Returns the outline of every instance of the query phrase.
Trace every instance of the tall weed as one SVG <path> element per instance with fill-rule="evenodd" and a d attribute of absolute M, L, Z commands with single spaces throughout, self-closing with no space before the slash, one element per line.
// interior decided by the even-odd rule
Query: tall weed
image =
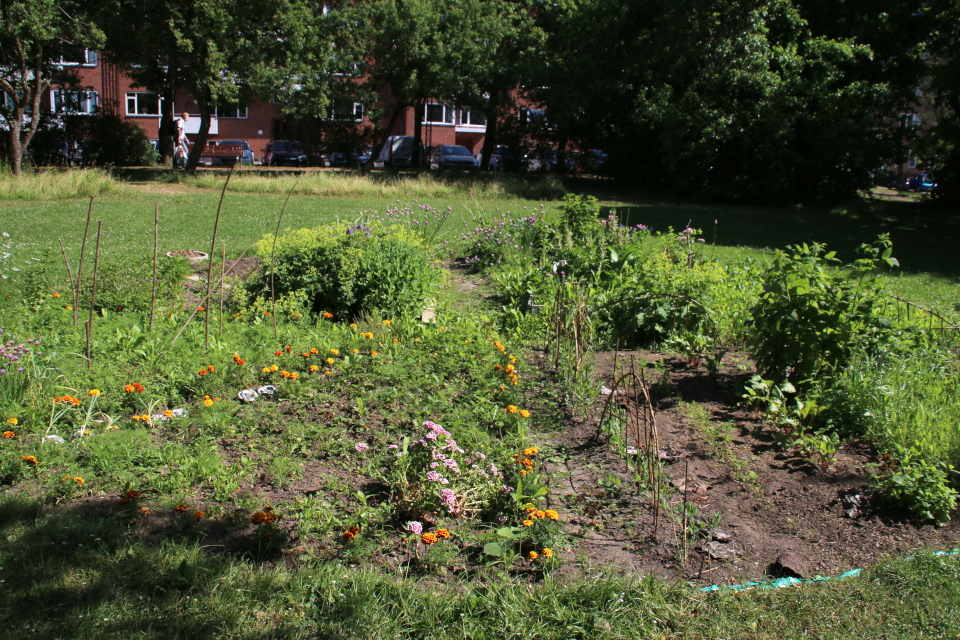
<path fill-rule="evenodd" d="M 0 171 L 0 199 L 30 201 L 55 200 L 105 195 L 120 191 L 120 186 L 107 170 L 95 168 L 87 169 L 46 169 L 32 171 L 26 168 L 19 177 L 5 171 Z"/>

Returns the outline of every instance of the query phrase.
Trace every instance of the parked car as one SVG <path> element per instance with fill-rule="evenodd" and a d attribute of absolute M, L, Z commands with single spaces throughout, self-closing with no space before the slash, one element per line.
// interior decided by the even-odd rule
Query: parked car
<path fill-rule="evenodd" d="M 362 166 L 367 162 L 372 154 L 372 147 L 367 146 L 362 148 L 355 148 L 348 153 L 340 152 L 334 152 L 331 156 L 331 162 L 332 166 Z"/>
<path fill-rule="evenodd" d="M 208 146 L 232 146 L 243 147 L 243 151 L 241 157 L 241 166 L 253 166 L 254 160 L 253 152 L 249 144 L 246 140 L 208 140 Z M 224 166 L 223 161 L 218 157 L 210 157 L 208 156 L 201 159 L 206 166 Z"/>
<path fill-rule="evenodd" d="M 374 164 L 375 168 L 410 166 L 412 163 L 414 152 L 414 136 L 390 136 L 380 153 Z"/>
<path fill-rule="evenodd" d="M 918 192 L 930 192 L 935 190 L 937 185 L 933 178 L 928 174 L 922 173 L 911 175 L 907 180 L 906 189 Z"/>
<path fill-rule="evenodd" d="M 461 145 L 440 145 L 434 149 L 430 161 L 429 168 L 432 170 L 455 169 L 466 169 L 471 170 L 479 168 L 479 164 L 476 158 L 469 149 Z"/>
<path fill-rule="evenodd" d="M 307 166 L 307 157 L 302 147 L 299 142 L 291 141 L 279 140 L 267 144 L 265 153 L 269 154 L 269 166 L 293 166 L 300 167 Z"/>

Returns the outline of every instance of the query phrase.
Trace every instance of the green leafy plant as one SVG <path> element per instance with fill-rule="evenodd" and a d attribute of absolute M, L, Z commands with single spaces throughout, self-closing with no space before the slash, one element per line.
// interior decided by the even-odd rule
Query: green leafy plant
<path fill-rule="evenodd" d="M 895 446 L 882 462 L 871 469 L 874 481 L 873 490 L 893 507 L 903 509 L 913 516 L 923 520 L 932 520 L 938 524 L 943 524 L 949 521 L 959 495 L 950 485 L 951 480 L 957 475 L 952 465 L 932 462 L 917 450 Z"/>

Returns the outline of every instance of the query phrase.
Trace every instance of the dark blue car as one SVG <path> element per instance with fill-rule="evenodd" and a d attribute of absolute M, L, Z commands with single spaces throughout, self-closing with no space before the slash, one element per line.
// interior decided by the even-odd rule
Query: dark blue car
<path fill-rule="evenodd" d="M 918 192 L 931 192 L 937 187 L 936 183 L 929 174 L 919 173 L 909 177 L 906 184 L 906 189 Z"/>
<path fill-rule="evenodd" d="M 434 150 L 430 162 L 430 169 L 434 170 L 443 169 L 479 169 L 479 164 L 473 154 L 466 147 L 459 145 L 441 145 Z"/>

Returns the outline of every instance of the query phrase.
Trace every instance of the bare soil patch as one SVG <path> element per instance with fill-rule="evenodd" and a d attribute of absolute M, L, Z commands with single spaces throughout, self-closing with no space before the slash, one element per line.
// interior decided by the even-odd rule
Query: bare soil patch
<path fill-rule="evenodd" d="M 677 359 L 646 352 L 620 352 L 620 362 L 633 356 L 638 363 L 663 359 L 674 389 L 653 389 L 661 449 L 669 460 L 664 462 L 670 507 L 654 537 L 651 499 L 646 491 L 637 490 L 630 456 L 612 450 L 608 435 L 598 437 L 597 424 L 605 397 L 601 397 L 587 421 L 571 421 L 550 439 L 556 453 L 547 465 L 554 477 L 551 494 L 568 525 L 567 530 L 575 542 L 568 559 L 581 556 L 596 564 L 612 563 L 627 571 L 689 579 L 707 584 L 737 583 L 761 578 L 779 569 L 773 563 L 787 551 L 802 560 L 804 577 L 831 575 L 877 562 L 886 553 L 904 553 L 924 547 L 945 548 L 960 540 L 960 526 L 955 519 L 944 527 L 902 520 L 901 515 L 887 512 L 870 498 L 867 465 L 877 460 L 867 443 L 855 442 L 842 445 L 834 466 L 824 471 L 799 456 L 779 451 L 759 428 L 756 417 L 736 406 L 746 377 L 743 359 L 727 358 L 719 375 L 712 379 L 703 368 L 694 368 Z M 729 423 L 733 436 L 728 451 L 744 462 L 757 480 L 742 482 L 727 463 L 715 456 L 700 432 L 680 413 L 681 402 L 697 402 L 707 409 L 712 421 Z M 687 559 L 681 553 L 680 515 L 684 489 L 702 524 L 717 516 L 720 522 L 692 542 Z M 595 363 L 605 385 L 613 386 L 613 353 L 596 354 Z M 851 499 L 862 502 L 850 518 Z"/>

